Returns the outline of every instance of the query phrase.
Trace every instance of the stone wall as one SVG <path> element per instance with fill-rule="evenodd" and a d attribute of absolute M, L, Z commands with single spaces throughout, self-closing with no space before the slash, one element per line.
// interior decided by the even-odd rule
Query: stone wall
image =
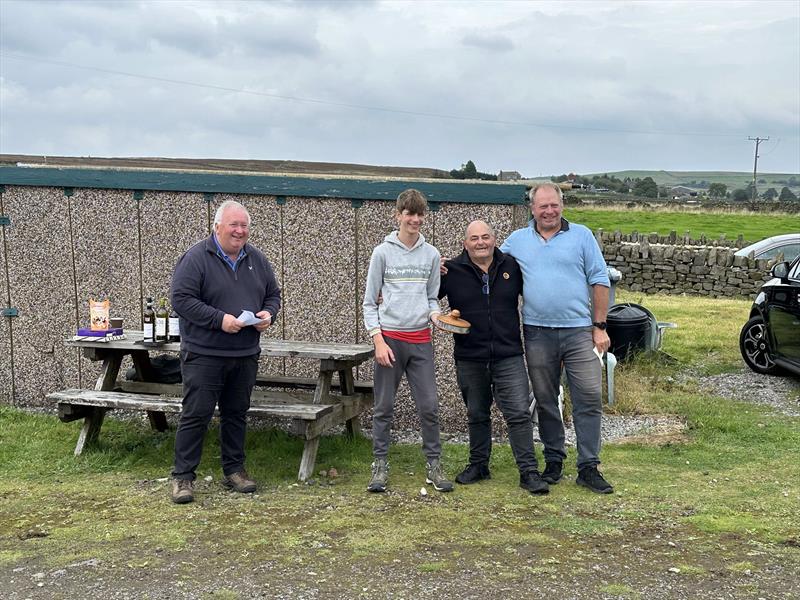
<path fill-rule="evenodd" d="M 732 242 L 723 237 L 716 240 L 692 239 L 687 235 L 680 239 L 674 232 L 668 236 L 629 234 L 607 233 L 600 230 L 595 233 L 607 263 L 621 272 L 623 277 L 618 287 L 636 292 L 653 293 L 701 295 L 716 297 L 745 297 L 754 298 L 763 283 L 770 279 L 770 268 L 776 262 L 734 255 L 737 249 L 743 245 L 742 237 Z"/>

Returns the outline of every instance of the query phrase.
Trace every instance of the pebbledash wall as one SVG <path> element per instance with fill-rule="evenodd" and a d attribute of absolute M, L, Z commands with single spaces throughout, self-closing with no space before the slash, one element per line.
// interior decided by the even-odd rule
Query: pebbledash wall
<path fill-rule="evenodd" d="M 0 403 L 22 406 L 47 406 L 46 393 L 67 387 L 92 387 L 99 369 L 73 349 L 64 348 L 63 340 L 88 323 L 88 298 L 107 293 L 113 315 L 123 317 L 126 327 L 140 329 L 143 296 L 167 297 L 173 267 L 184 250 L 210 233 L 214 211 L 221 202 L 233 198 L 247 206 L 252 218 L 251 242 L 265 252 L 275 268 L 283 293 L 283 307 L 277 322 L 266 334 L 277 338 L 348 343 L 369 343 L 362 323 L 361 308 L 365 278 L 372 250 L 394 227 L 394 202 L 399 192 L 412 186 L 424 192 L 432 204 L 422 234 L 445 255 L 457 254 L 467 222 L 481 218 L 493 223 L 502 239 L 528 219 L 523 185 L 504 184 L 285 177 L 188 172 L 0 167 L 0 214 L 6 224 L 0 227 L 0 309 L 5 310 L 0 327 Z M 464 431 L 466 424 L 465 411 L 457 388 L 452 353 L 452 335 L 435 334 L 442 426 L 445 431 Z M 298 359 L 262 359 L 261 370 L 288 375 L 314 375 L 309 364 Z M 398 402 L 397 427 L 417 426 L 412 402 Z M 372 379 L 372 368 L 370 364 L 361 367 L 358 378 Z"/>
<path fill-rule="evenodd" d="M 277 338 L 348 343 L 369 343 L 362 324 L 361 301 L 371 251 L 395 225 L 393 213 L 396 194 L 410 186 L 424 191 L 432 204 L 422 232 L 446 257 L 460 253 L 464 228 L 469 221 L 481 218 L 493 224 L 500 240 L 529 220 L 524 185 L 506 184 L 227 174 L 200 172 L 108 169 L 0 167 L 0 310 L 0 403 L 22 406 L 46 406 L 46 393 L 67 387 L 91 387 L 99 368 L 62 342 L 88 321 L 88 298 L 103 294 L 110 298 L 113 316 L 122 317 L 127 328 L 140 328 L 144 296 L 167 297 L 173 267 L 183 251 L 209 234 L 215 208 L 228 198 L 242 202 L 252 215 L 251 242 L 266 253 L 276 270 L 283 292 L 283 308 L 275 326 L 266 334 Z M 650 240 L 597 232 L 609 263 L 624 272 L 621 286 L 638 291 L 722 295 L 752 295 L 765 277 L 765 265 L 736 262 L 727 248 L 701 247 L 678 240 Z M 437 333 L 434 337 L 443 432 L 465 432 L 466 414 L 456 385 L 451 336 Z M 261 370 L 289 375 L 313 375 L 312 366 L 297 359 L 262 359 Z M 405 386 L 396 410 L 397 428 L 418 426 Z M 363 365 L 357 377 L 371 380 L 372 366 Z M 494 421 L 502 433 L 501 418 Z"/>

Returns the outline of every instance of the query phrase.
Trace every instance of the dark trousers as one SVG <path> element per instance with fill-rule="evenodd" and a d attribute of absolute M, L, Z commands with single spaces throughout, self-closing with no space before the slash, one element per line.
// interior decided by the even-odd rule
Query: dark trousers
<path fill-rule="evenodd" d="M 528 377 L 523 356 L 521 355 L 496 361 L 484 362 L 456 360 L 457 379 L 467 410 L 470 446 L 470 464 L 488 464 L 491 451 L 491 421 L 490 410 L 493 400 L 497 404 L 508 426 L 509 441 L 518 467 L 521 473 L 537 469 L 537 461 L 534 453 L 532 427 L 529 410 L 529 392 Z"/>
<path fill-rule="evenodd" d="M 259 354 L 246 357 L 220 357 L 201 355 L 182 350 L 181 359 L 184 398 L 175 443 L 175 458 L 173 478 L 195 480 L 195 472 L 200 462 L 205 434 L 217 405 L 220 413 L 220 439 L 223 473 L 227 475 L 243 470 L 245 458 L 244 448 L 246 427 L 246 414 L 250 406 L 250 396 L 255 383 Z"/>

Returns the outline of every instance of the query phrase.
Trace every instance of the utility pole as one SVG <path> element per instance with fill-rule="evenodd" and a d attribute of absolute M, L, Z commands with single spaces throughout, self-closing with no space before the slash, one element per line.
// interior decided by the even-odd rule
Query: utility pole
<path fill-rule="evenodd" d="M 764 138 L 754 137 L 756 138 L 750 137 L 747 139 L 750 141 L 755 141 L 754 165 L 752 185 L 751 196 L 752 201 L 755 202 L 757 191 L 756 189 L 757 173 L 758 149 L 761 142 L 769 140 L 769 137 Z"/>

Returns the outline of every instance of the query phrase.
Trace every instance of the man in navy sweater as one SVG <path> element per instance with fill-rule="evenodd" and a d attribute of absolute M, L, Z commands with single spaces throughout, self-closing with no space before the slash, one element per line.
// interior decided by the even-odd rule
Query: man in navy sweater
<path fill-rule="evenodd" d="M 250 405 L 250 395 L 255 382 L 260 351 L 260 334 L 272 324 L 280 307 L 280 291 L 272 267 L 262 252 L 247 243 L 250 229 L 250 216 L 242 204 L 227 200 L 216 210 L 213 234 L 191 247 L 178 261 L 173 276 L 171 294 L 172 306 L 180 317 L 181 359 L 184 400 L 175 442 L 175 459 L 171 497 L 173 502 L 181 504 L 193 501 L 193 483 L 200 460 L 205 432 L 218 404 L 220 413 L 220 436 L 224 486 L 241 493 L 253 493 L 257 486 L 244 469 L 245 453 L 246 414 Z M 249 326 L 237 317 L 244 310 L 252 311 L 260 321 Z"/>
<path fill-rule="evenodd" d="M 467 226 L 463 253 L 444 263 L 446 272 L 441 279 L 439 298 L 447 296 L 451 309 L 458 309 L 471 326 L 468 335 L 454 335 L 454 352 L 458 383 L 467 409 L 470 445 L 469 465 L 456 478 L 457 483 L 470 484 L 490 477 L 491 428 L 490 409 L 492 402 L 496 402 L 507 423 L 510 443 L 520 474 L 520 486 L 534 494 L 546 494 L 550 489 L 538 472 L 533 446 L 532 427 L 529 411 L 529 388 L 521 341 L 518 302 L 523 290 L 522 274 L 516 260 L 496 248 L 496 236 L 491 227 L 483 221 L 474 221 Z"/>

